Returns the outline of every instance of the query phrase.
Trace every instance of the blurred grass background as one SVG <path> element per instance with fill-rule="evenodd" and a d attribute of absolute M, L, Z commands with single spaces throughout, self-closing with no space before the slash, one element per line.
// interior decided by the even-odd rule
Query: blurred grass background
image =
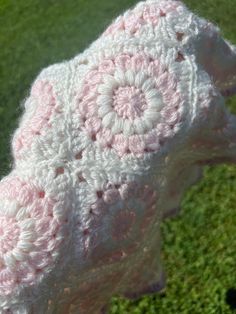
<path fill-rule="evenodd" d="M 236 167 L 229 165 L 205 167 L 204 178 L 187 192 L 182 202 L 182 210 L 179 216 L 162 224 L 163 244 L 163 259 L 167 275 L 167 286 L 164 293 L 146 296 L 136 301 L 130 301 L 116 297 L 111 300 L 110 314 L 128 313 L 139 314 L 143 313 L 152 314 L 189 314 L 227 314 L 234 313 L 233 306 L 229 306 L 226 301 L 227 291 L 231 291 L 228 303 L 236 302 Z M 91 42 L 97 38 L 116 16 L 138 1 L 131 0 L 0 0 L 0 178 L 4 176 L 10 171 L 12 162 L 10 154 L 10 137 L 18 124 L 18 119 L 22 113 L 20 104 L 28 94 L 31 84 L 42 68 L 54 63 L 69 59 L 85 49 Z M 235 0 L 184 0 L 189 8 L 199 15 L 209 19 L 218 25 L 226 38 L 236 44 L 236 15 Z M 236 113 L 236 97 L 226 103 Z"/>

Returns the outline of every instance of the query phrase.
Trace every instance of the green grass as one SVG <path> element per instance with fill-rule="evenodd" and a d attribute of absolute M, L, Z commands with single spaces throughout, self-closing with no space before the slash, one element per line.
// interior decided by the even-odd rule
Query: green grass
<path fill-rule="evenodd" d="M 154 294 L 132 302 L 119 298 L 113 298 L 111 302 L 110 314 L 125 313 L 139 314 L 143 313 L 152 314 L 156 313 L 167 314 L 201 314 L 229 314 L 233 312 L 225 302 L 225 294 L 228 289 L 236 286 L 236 167 L 227 165 L 206 167 L 204 178 L 187 192 L 182 202 L 182 212 L 177 218 L 166 221 L 162 226 L 163 242 L 163 252 L 162 256 L 167 275 L 167 285 L 164 295 Z M 41 69 L 53 63 L 72 58 L 76 54 L 84 50 L 101 33 L 114 17 L 136 2 L 132 0 L 35 0 L 0 0 L 0 136 L 0 177 L 5 176 L 11 169 L 10 142 L 10 137 L 17 125 L 21 112 L 20 104 L 29 93 L 30 85 Z M 236 19 L 235 0 L 185 0 L 186 4 L 198 14 L 216 23 L 222 30 L 225 37 L 236 44 Z M 236 113 L 236 98 L 228 101 L 227 105 Z"/>

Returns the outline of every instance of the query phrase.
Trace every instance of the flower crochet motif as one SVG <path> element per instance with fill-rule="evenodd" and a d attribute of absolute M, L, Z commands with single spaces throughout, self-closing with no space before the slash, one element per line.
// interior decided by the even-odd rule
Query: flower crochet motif
<path fill-rule="evenodd" d="M 160 225 L 163 220 L 178 213 L 184 192 L 201 178 L 203 165 L 225 162 L 236 162 L 236 117 L 229 112 L 225 105 L 225 98 L 236 93 L 236 47 L 221 37 L 220 30 L 211 23 L 191 12 L 181 1 L 169 0 L 149 0 L 140 2 L 115 19 L 99 38 L 82 53 L 70 60 L 52 65 L 42 70 L 32 84 L 29 95 L 23 105 L 25 110 L 13 135 L 11 148 L 14 162 L 12 171 L 0 181 L 0 314 L 51 314 L 90 314 L 103 313 L 113 294 L 133 299 L 148 293 L 158 292 L 165 287 L 166 276 L 161 260 L 161 244 Z"/>
<path fill-rule="evenodd" d="M 98 230 L 90 235 L 90 232 L 86 232 L 87 238 L 85 238 L 85 252 L 91 253 L 91 257 L 96 264 L 104 264 L 120 260 L 131 252 L 138 248 L 140 241 L 144 236 L 147 231 L 150 221 L 156 215 L 155 204 L 157 200 L 156 192 L 151 189 L 148 185 L 145 186 L 139 185 L 135 182 L 130 182 L 122 185 L 118 188 L 112 187 L 105 189 L 101 197 L 98 196 L 96 201 L 92 204 L 90 209 L 92 213 L 87 230 Z M 107 234 L 111 235 L 108 239 Z M 109 249 L 112 245 L 112 251 Z M 90 248 L 94 246 L 92 250 Z"/>
<path fill-rule="evenodd" d="M 161 64 L 158 60 L 152 60 L 148 55 L 141 53 L 137 53 L 133 55 L 127 54 L 121 54 L 113 59 L 104 59 L 99 66 L 86 74 L 82 89 L 78 96 L 78 111 L 83 119 L 83 128 L 89 135 L 93 141 L 97 141 L 103 148 L 108 147 L 114 149 L 119 156 L 123 156 L 127 154 L 132 153 L 140 157 L 146 152 L 151 152 L 158 151 L 167 139 L 172 137 L 177 132 L 181 116 L 183 101 L 177 89 L 178 85 L 177 78 L 168 72 L 166 66 Z"/>

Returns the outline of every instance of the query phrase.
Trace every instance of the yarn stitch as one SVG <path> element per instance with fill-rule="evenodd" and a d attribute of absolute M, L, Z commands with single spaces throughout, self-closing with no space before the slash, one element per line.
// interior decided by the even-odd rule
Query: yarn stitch
<path fill-rule="evenodd" d="M 58 313 L 95 314 L 105 310 L 110 298 L 115 294 L 133 299 L 148 293 L 158 292 L 165 287 L 166 277 L 160 258 L 161 237 L 160 232 L 161 221 L 178 213 L 181 200 L 186 189 L 201 178 L 204 165 L 225 162 L 236 162 L 236 117 L 228 112 L 224 99 L 236 93 L 236 47 L 222 38 L 218 27 L 192 13 L 181 1 L 169 0 L 146 0 L 138 3 L 118 17 L 107 28 L 87 49 L 70 60 L 52 65 L 42 70 L 33 82 L 28 96 L 24 103 L 24 113 L 20 118 L 18 127 L 12 136 L 11 150 L 15 163 L 10 173 L 0 181 L 0 314 L 43 314 Z"/>

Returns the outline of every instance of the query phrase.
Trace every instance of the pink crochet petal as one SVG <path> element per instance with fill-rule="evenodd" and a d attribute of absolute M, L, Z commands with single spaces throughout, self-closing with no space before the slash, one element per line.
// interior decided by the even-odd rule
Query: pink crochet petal
<path fill-rule="evenodd" d="M 163 121 L 167 122 L 166 123 L 174 125 L 175 124 L 179 122 L 180 120 L 180 114 L 176 108 L 171 106 L 164 108 L 164 110 L 162 112 Z"/>
<path fill-rule="evenodd" d="M 112 146 L 117 152 L 119 156 L 124 156 L 127 151 L 129 143 L 128 144 L 128 139 L 122 134 L 116 134 L 118 135 L 114 135 L 113 140 Z"/>
<path fill-rule="evenodd" d="M 85 77 L 85 79 L 89 84 L 94 85 L 95 85 L 101 82 L 102 78 L 102 74 L 96 70 L 91 70 L 93 71 L 88 72 Z"/>
<path fill-rule="evenodd" d="M 138 31 L 144 23 L 140 15 L 135 12 L 130 12 L 129 16 L 124 19 L 124 24 L 125 30 L 132 34 Z"/>
<path fill-rule="evenodd" d="M 168 138 L 171 138 L 174 134 L 172 129 L 168 125 L 164 123 L 161 123 L 157 125 L 156 129 L 156 133 L 158 137 L 159 142 L 160 144 L 160 140 L 163 146 L 164 141 Z"/>
<path fill-rule="evenodd" d="M 97 133 L 99 130 L 101 126 L 101 121 L 100 119 L 96 117 L 94 117 L 87 119 L 85 122 L 85 126 L 87 130 L 90 135 L 93 134 L 97 134 Z"/>
<path fill-rule="evenodd" d="M 139 71 L 147 69 L 147 66 L 148 68 L 150 62 L 146 55 L 143 53 L 141 52 L 134 55 L 131 60 L 131 66 L 135 71 Z"/>
<path fill-rule="evenodd" d="M 129 54 L 121 54 L 117 56 L 116 55 L 115 62 L 115 66 L 122 69 L 128 69 L 130 67 L 131 63 L 131 58 Z"/>
<path fill-rule="evenodd" d="M 178 7 L 182 6 L 182 3 L 179 1 L 171 1 L 165 2 L 167 1 L 164 0 L 160 1 L 159 6 L 159 7 L 161 11 L 166 13 L 166 14 L 174 12 L 178 9 Z"/>
<path fill-rule="evenodd" d="M 144 139 L 142 135 L 134 135 L 129 137 L 129 148 L 132 153 L 138 153 L 144 155 L 145 143 Z"/>
<path fill-rule="evenodd" d="M 148 5 L 145 5 L 144 9 L 143 10 L 143 19 L 148 23 L 153 24 L 151 25 L 155 26 L 159 23 L 160 15 L 160 9 L 158 5 L 159 4 L 152 4 Z"/>
<path fill-rule="evenodd" d="M 105 59 L 104 62 L 103 60 L 99 66 L 99 70 L 100 72 L 112 74 L 113 73 L 115 69 L 115 65 L 113 61 L 114 60 Z"/>
<path fill-rule="evenodd" d="M 164 65 L 161 64 L 159 60 L 155 59 L 156 60 L 151 61 L 148 66 L 149 73 L 150 73 L 155 77 L 158 79 L 159 75 L 160 75 L 167 70 Z"/>
<path fill-rule="evenodd" d="M 97 134 L 96 137 L 97 140 L 102 147 L 110 147 L 113 140 L 113 136 L 110 130 L 105 128 L 101 129 L 100 129 Z"/>

